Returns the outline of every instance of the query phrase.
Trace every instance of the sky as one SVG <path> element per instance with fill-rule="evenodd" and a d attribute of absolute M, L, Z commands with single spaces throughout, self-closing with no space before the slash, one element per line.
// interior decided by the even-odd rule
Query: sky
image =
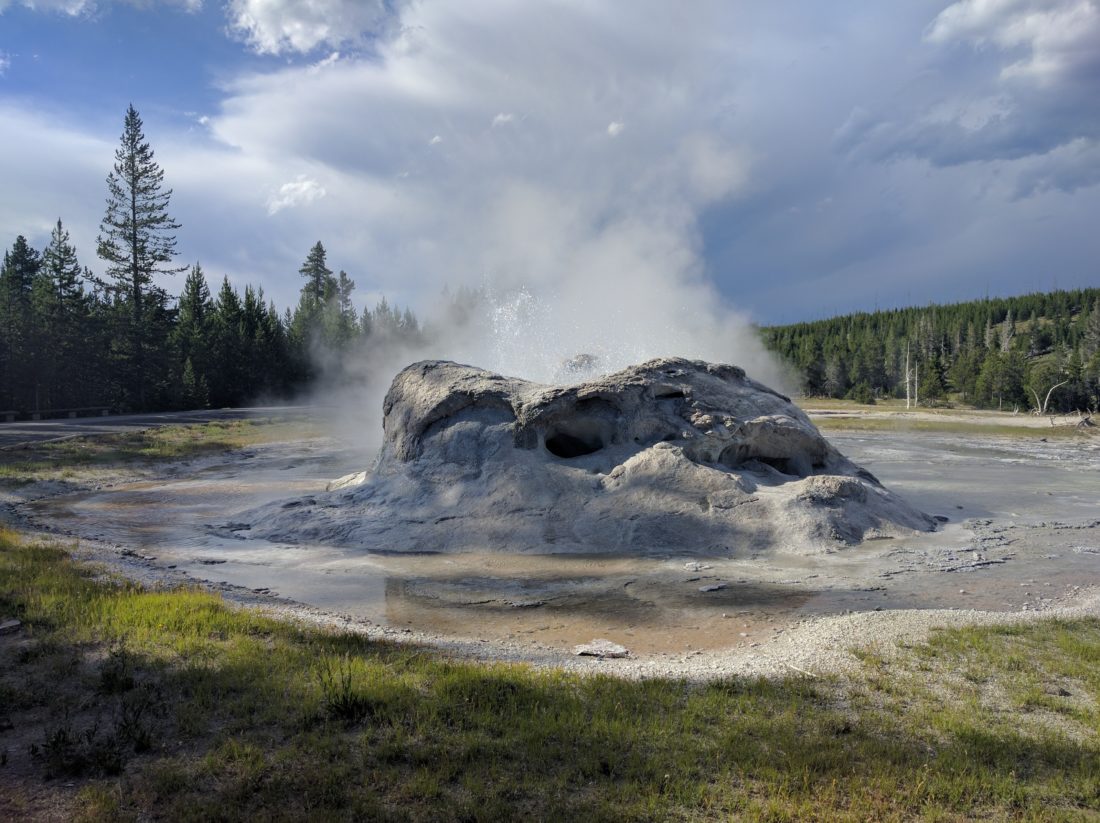
<path fill-rule="evenodd" d="M 110 169 L 128 103 L 138 110 L 172 196 L 181 266 L 200 262 L 212 283 L 257 284 L 281 307 L 295 304 L 302 281 L 297 271 L 317 239 L 328 249 L 330 267 L 350 273 L 360 306 L 384 296 L 417 312 L 461 284 L 567 293 L 612 311 L 646 293 L 657 295 L 655 314 L 682 290 L 762 324 L 810 320 L 853 311 L 1100 285 L 1100 0 L 727 1 L 479 0 L 0 0 L 0 244 L 22 235 L 40 249 L 60 216 L 84 264 L 102 271 L 94 252 Z"/>

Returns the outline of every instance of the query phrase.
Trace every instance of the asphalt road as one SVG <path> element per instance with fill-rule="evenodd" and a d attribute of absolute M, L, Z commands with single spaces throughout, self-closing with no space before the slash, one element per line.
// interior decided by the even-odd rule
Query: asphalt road
<path fill-rule="evenodd" d="M 22 445 L 79 436 L 106 434 L 142 430 L 159 426 L 198 424 L 216 421 L 246 419 L 254 417 L 287 417 L 310 411 L 308 406 L 277 406 L 231 409 L 203 410 L 144 414 L 53 419 L 33 421 L 0 422 L 0 449 L 8 449 Z"/>

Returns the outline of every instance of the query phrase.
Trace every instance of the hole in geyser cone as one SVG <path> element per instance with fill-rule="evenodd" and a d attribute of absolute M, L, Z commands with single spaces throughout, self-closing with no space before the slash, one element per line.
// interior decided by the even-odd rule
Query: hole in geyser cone
<path fill-rule="evenodd" d="M 546 449 L 556 456 L 567 459 L 591 454 L 603 448 L 603 441 L 597 435 L 579 436 L 565 432 L 556 432 L 546 438 Z"/>
<path fill-rule="evenodd" d="M 720 463 L 730 468 L 739 469 L 752 462 L 769 466 L 781 474 L 793 477 L 806 477 L 813 473 L 813 467 L 808 459 L 800 456 L 788 457 L 775 457 L 753 453 L 751 449 L 743 443 L 729 447 L 723 451 L 719 458 Z"/>

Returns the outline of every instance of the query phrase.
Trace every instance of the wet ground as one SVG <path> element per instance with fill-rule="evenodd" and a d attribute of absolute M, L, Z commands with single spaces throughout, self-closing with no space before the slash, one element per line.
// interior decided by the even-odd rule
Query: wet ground
<path fill-rule="evenodd" d="M 308 412 L 310 407 L 292 406 L 272 406 L 266 407 L 198 410 L 194 411 L 149 413 L 130 415 L 112 415 L 0 422 L 0 450 L 23 445 L 78 437 L 139 431 L 155 427 L 209 423 L 215 421 L 245 420 L 261 416 L 282 418 Z"/>
<path fill-rule="evenodd" d="M 1100 441 L 1096 438 L 1019 438 L 922 433 L 829 433 L 836 446 L 918 507 L 948 520 L 938 533 L 905 539 L 873 541 L 826 555 L 773 554 L 741 560 L 669 557 L 643 560 L 623 556 L 398 555 L 366 554 L 323 546 L 290 546 L 226 537 L 225 525 L 259 504 L 321 491 L 328 480 L 364 466 L 334 443 L 280 444 L 239 452 L 222 460 L 171 467 L 162 479 L 49 498 L 32 505 L 34 517 L 73 535 L 112 545 L 156 569 L 290 599 L 362 621 L 431 635 L 562 650 L 604 636 L 643 656 L 748 646 L 772 638 L 808 616 L 886 609 L 1044 610 L 1068 600 L 1080 589 L 1100 583 Z"/>

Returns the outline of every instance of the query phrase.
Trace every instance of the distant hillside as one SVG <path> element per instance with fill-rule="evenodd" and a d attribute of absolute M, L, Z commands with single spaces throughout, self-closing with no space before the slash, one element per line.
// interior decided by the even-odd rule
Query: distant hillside
<path fill-rule="evenodd" d="M 764 343 L 801 373 L 803 391 L 810 396 L 846 397 L 866 402 L 882 396 L 906 397 L 906 387 L 923 405 L 955 401 L 986 408 L 1035 409 L 1043 405 L 1051 388 L 1062 382 L 1051 394 L 1047 411 L 1069 411 L 1100 406 L 1100 288 L 1093 288 L 856 314 L 812 322 L 761 328 Z M 908 351 L 909 381 L 905 378 Z"/>

